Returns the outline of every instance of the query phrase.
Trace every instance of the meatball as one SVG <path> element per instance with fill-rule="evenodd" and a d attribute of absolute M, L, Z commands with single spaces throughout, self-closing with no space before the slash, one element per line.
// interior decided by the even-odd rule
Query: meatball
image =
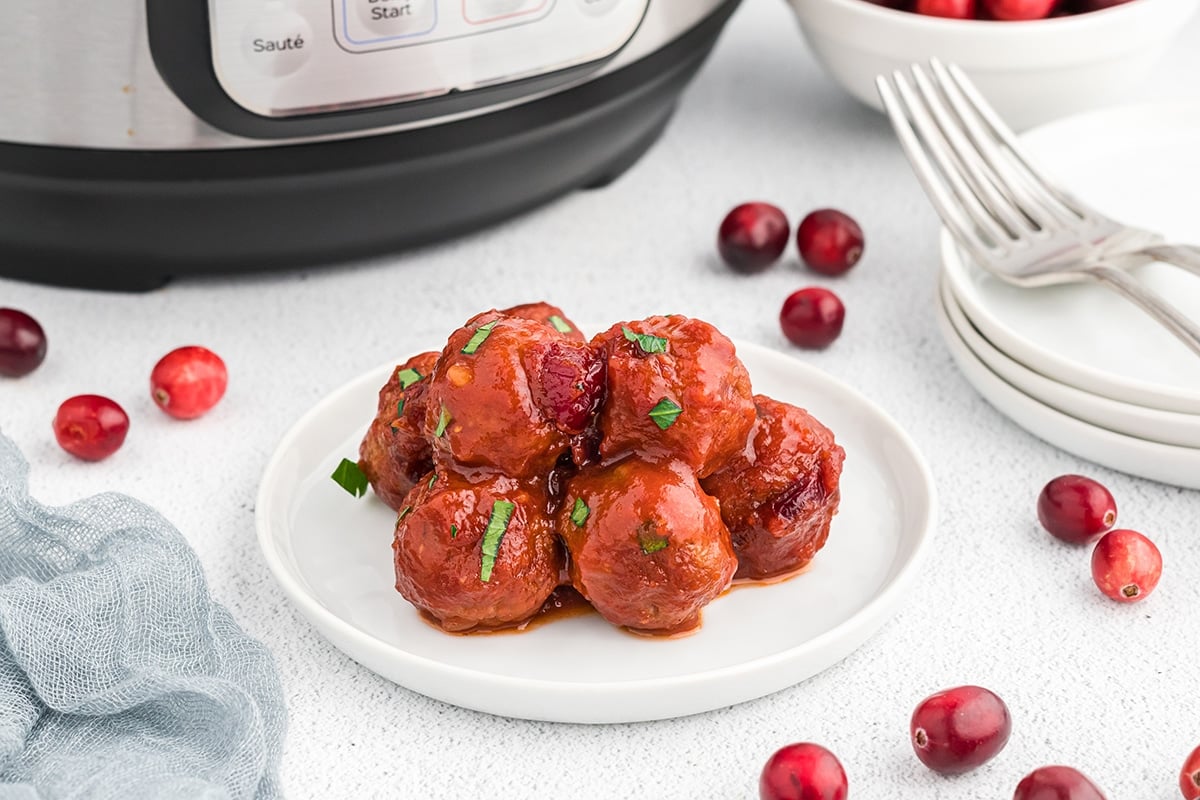
<path fill-rule="evenodd" d="M 452 334 L 440 358 L 429 388 L 424 428 L 433 445 L 434 458 L 438 463 L 497 470 L 518 478 L 544 477 L 570 446 L 570 436 L 587 428 L 603 394 L 603 365 L 598 354 L 586 343 L 569 340 L 544 324 L 491 311 L 477 316 Z"/>
<path fill-rule="evenodd" d="M 542 512 L 545 501 L 536 487 L 505 476 L 492 476 L 475 484 L 451 471 L 439 470 L 431 480 L 418 484 L 405 501 L 396 526 L 393 548 L 397 590 L 410 602 L 435 620 L 444 630 L 457 632 L 519 625 L 536 615 L 564 575 L 564 556 L 551 519 Z"/>
<path fill-rule="evenodd" d="M 701 492 L 697 479 L 687 466 L 679 462 L 654 464 L 633 457 L 612 465 L 586 468 L 570 479 L 566 499 L 558 515 L 557 526 L 568 548 L 571 582 L 606 620 L 639 632 L 676 633 L 698 628 L 703 607 L 728 587 L 737 565 L 716 501 Z"/>
<path fill-rule="evenodd" d="M 756 396 L 757 418 L 750 446 L 723 469 L 703 481 L 704 489 L 719 500 L 722 516 L 729 529 L 739 564 L 736 578 L 768 579 L 796 571 L 805 566 L 825 543 L 840 500 L 839 481 L 845 453 L 835 442 L 832 432 L 803 409 L 760 395 Z"/>
<path fill-rule="evenodd" d="M 390 507 L 399 509 L 406 495 L 420 478 L 433 470 L 432 449 L 424 434 L 425 400 L 431 374 L 439 355 L 436 351 L 416 355 L 394 369 L 379 392 L 377 413 L 360 445 L 358 463 L 376 494 Z"/>
<path fill-rule="evenodd" d="M 609 461 L 631 453 L 652 461 L 679 459 L 691 467 L 701 478 L 712 473 L 744 447 L 755 416 L 749 375 L 730 340 L 709 323 L 677 315 L 615 325 L 594 338 L 592 344 L 603 352 L 607 367 L 607 396 L 599 412 L 600 456 Z"/>
<path fill-rule="evenodd" d="M 587 340 L 575 323 L 563 313 L 561 309 L 556 306 L 543 302 L 535 302 L 511 307 L 497 312 L 503 315 L 527 319 L 539 322 L 549 326 L 567 338 L 582 342 Z"/>

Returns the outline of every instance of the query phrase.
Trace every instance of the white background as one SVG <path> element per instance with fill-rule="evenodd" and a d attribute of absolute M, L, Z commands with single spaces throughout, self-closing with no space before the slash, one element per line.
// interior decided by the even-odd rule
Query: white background
<path fill-rule="evenodd" d="M 1099 468 L 1038 441 L 994 411 L 959 375 L 935 328 L 936 224 L 883 118 L 843 95 L 815 65 L 784 2 L 746 0 L 660 141 L 635 168 L 607 189 L 577 193 L 501 226 L 421 251 L 323 270 L 178 282 L 144 296 L 95 293 L 0 281 L 0 305 L 20 307 L 41 320 L 51 340 L 47 362 L 27 379 L 0 382 L 0 426 L 31 459 L 34 496 L 56 504 L 112 488 L 154 505 L 179 526 L 200 554 L 216 597 L 278 658 L 291 715 L 282 782 L 290 797 L 754 798 L 760 766 L 775 749 L 794 740 L 819 741 L 838 753 L 849 775 L 852 797 L 1005 798 L 1034 766 L 1065 762 L 1087 772 L 1114 800 L 1166 800 L 1177 797 L 1176 774 L 1186 754 L 1200 743 L 1200 492 L 1179 490 Z M 700 716 L 656 723 L 589 727 L 508 720 L 446 706 L 379 679 L 326 644 L 286 601 L 257 554 L 253 504 L 259 475 L 280 436 L 305 410 L 342 383 L 383 361 L 434 345 L 475 311 L 539 299 L 553 301 L 578 320 L 614 321 L 673 311 L 708 319 L 730 335 L 785 351 L 853 385 L 908 429 L 933 466 L 940 494 L 940 524 L 930 562 L 897 616 L 863 648 L 827 672 L 768 698 Z M 1036 524 L 1035 497 L 1049 477 L 1079 471 L 1103 479 L 1118 499 L 1121 525 L 1141 529 L 1159 543 L 1167 565 L 1158 592 L 1141 605 L 1119 606 L 1098 595 L 1089 578 L 1088 553 L 1053 542 Z M 747 278 L 722 269 L 713 255 L 716 226 L 727 209 L 750 198 L 778 202 L 794 220 L 815 206 L 840 206 L 860 219 L 868 239 L 864 261 L 844 279 L 820 279 L 801 270 L 793 251 L 769 273 Z M 987 685 L 1006 699 L 1014 717 L 1013 739 L 999 758 L 968 776 L 946 780 L 924 769 L 909 750 L 907 726 L 914 705 L 933 690 L 964 683 Z M 146 386 L 151 366 L 167 349 L 202 343 L 224 356 L 232 373 L 229 394 L 212 415 L 186 424 L 167 419 L 152 406 Z M 134 426 L 123 449 L 107 462 L 83 465 L 56 448 L 49 423 L 58 402 L 83 391 L 107 394 L 126 406 Z M 849 309 L 843 338 L 821 354 L 790 349 L 777 327 L 777 311 L 787 293 L 815 282 L 840 293 Z M 1185 30 L 1145 90 L 1150 97 L 1195 97 L 1200 64 L 1199 19 Z"/>

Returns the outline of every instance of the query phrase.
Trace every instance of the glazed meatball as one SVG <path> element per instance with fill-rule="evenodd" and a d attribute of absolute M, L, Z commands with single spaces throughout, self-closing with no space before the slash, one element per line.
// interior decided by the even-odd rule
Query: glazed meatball
<path fill-rule="evenodd" d="M 557 527 L 567 546 L 572 584 L 606 620 L 639 632 L 680 633 L 698 627 L 703 607 L 728 587 L 737 565 L 716 501 L 702 493 L 691 469 L 679 462 L 654 464 L 633 457 L 616 464 L 583 469 L 570 480 L 566 499 L 558 515 Z"/>
<path fill-rule="evenodd" d="M 619 459 L 629 452 L 652 461 L 679 459 L 690 466 L 700 477 L 708 476 L 744 447 L 755 416 L 749 375 L 729 339 L 708 323 L 679 315 L 618 324 L 593 339 L 592 344 L 604 354 L 607 368 L 607 396 L 599 412 L 600 454 L 605 460 Z"/>
<path fill-rule="evenodd" d="M 552 328 L 567 338 L 582 342 L 587 340 L 575 323 L 563 313 L 561 309 L 556 306 L 543 302 L 535 302 L 511 307 L 497 312 L 503 315 L 522 318 L 540 322 Z"/>
<path fill-rule="evenodd" d="M 845 453 L 835 442 L 832 432 L 804 410 L 760 395 L 756 396 L 757 418 L 750 446 L 723 469 L 703 481 L 704 489 L 719 500 L 722 516 L 731 533 L 733 546 L 739 563 L 737 578 L 763 579 L 784 575 L 802 569 L 825 543 L 840 500 L 839 481 Z"/>
<path fill-rule="evenodd" d="M 586 343 L 569 340 L 546 325 L 521 318 L 504 316 L 494 311 L 476 316 L 451 336 L 439 360 L 429 387 L 424 429 L 432 444 L 436 462 L 501 471 L 515 478 L 544 477 L 570 447 L 570 436 L 587 427 L 603 394 L 603 365 L 598 354 Z"/>
<path fill-rule="evenodd" d="M 425 400 L 431 374 L 438 358 L 438 352 L 429 352 L 420 354 L 397 366 L 379 392 L 377 413 L 360 445 L 358 463 L 376 494 L 392 508 L 399 509 L 406 495 L 420 478 L 433 469 L 432 450 L 424 434 Z"/>
<path fill-rule="evenodd" d="M 493 476 L 474 484 L 452 471 L 440 470 L 412 490 L 399 514 L 393 546 L 397 591 L 446 630 L 457 632 L 519 625 L 535 615 L 559 583 L 564 571 L 563 552 L 551 519 L 542 512 L 545 501 L 537 488 L 505 476 Z"/>

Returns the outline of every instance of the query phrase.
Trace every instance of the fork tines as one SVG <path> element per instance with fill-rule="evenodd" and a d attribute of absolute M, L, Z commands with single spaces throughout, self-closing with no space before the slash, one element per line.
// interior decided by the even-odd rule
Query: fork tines
<path fill-rule="evenodd" d="M 977 259 L 987 261 L 990 254 L 1003 253 L 1014 243 L 1030 239 L 1049 227 L 1086 221 L 1087 210 L 1061 189 L 1045 179 L 1024 152 L 1013 134 L 957 65 L 945 65 L 934 58 L 927 67 L 912 64 L 909 77 L 899 70 L 877 77 L 877 89 L 900 142 L 918 178 L 950 233 Z"/>

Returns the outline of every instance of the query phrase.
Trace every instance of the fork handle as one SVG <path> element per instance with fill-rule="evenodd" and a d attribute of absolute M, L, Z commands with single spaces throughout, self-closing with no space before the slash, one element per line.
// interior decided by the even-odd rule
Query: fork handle
<path fill-rule="evenodd" d="M 1132 277 L 1125 271 L 1101 264 L 1094 264 L 1081 270 L 1082 273 L 1112 288 L 1140 307 L 1165 327 L 1196 354 L 1200 356 L 1200 325 L 1186 317 L 1182 312 Z"/>
<path fill-rule="evenodd" d="M 1163 244 L 1146 247 L 1142 252 L 1147 255 L 1159 261 L 1168 263 L 1179 267 L 1200 276 L 1200 248 L 1189 245 Z"/>

